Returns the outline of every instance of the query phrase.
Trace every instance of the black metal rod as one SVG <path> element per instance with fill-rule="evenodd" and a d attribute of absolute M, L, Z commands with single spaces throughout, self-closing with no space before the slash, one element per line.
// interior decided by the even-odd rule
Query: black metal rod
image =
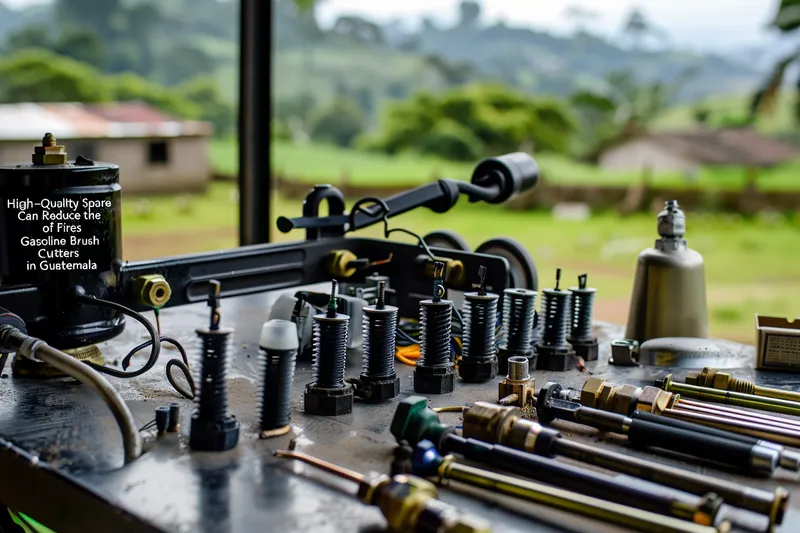
<path fill-rule="evenodd" d="M 271 11 L 273 2 L 260 0 L 240 0 L 240 76 L 239 99 L 239 129 L 238 133 L 239 151 L 239 206 L 240 246 L 269 243 L 271 222 L 270 209 L 271 185 L 270 156 L 271 107 L 272 31 Z"/>

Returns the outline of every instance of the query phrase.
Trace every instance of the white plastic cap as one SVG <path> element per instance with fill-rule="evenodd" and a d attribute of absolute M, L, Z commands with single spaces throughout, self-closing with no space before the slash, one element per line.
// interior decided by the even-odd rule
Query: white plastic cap
<path fill-rule="evenodd" d="M 290 321 L 281 319 L 272 319 L 265 323 L 262 328 L 259 344 L 260 348 L 267 350 L 297 350 L 299 347 L 298 334 L 296 324 Z"/>

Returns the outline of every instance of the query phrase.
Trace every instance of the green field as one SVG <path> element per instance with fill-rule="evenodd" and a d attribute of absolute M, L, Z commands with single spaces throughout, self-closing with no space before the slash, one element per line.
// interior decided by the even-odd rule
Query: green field
<path fill-rule="evenodd" d="M 402 226 L 423 234 L 443 227 L 457 231 L 474 247 L 490 238 L 504 236 L 515 238 L 528 248 L 537 263 L 543 287 L 551 285 L 557 267 L 563 268 L 566 280 L 570 282 L 585 271 L 598 291 L 596 319 L 625 323 L 636 258 L 641 249 L 651 246 L 656 235 L 654 215 L 637 215 L 622 219 L 612 214 L 601 214 L 584 221 L 555 220 L 549 213 L 505 211 L 502 207 L 462 202 L 450 213 L 438 215 L 426 210 L 418 210 L 391 220 L 392 227 Z M 797 242 L 800 237 L 800 220 L 767 217 L 748 221 L 732 215 L 695 215 L 689 217 L 687 241 L 705 256 L 710 319 L 713 335 L 749 342 L 753 339 L 753 313 L 800 316 L 800 266 L 796 261 Z M 236 246 L 237 203 L 235 185 L 227 183 L 215 183 L 208 194 L 191 198 L 132 198 L 123 200 L 124 255 L 126 259 L 138 259 Z M 297 216 L 300 212 L 300 201 L 273 200 L 273 218 L 279 215 Z M 283 235 L 274 230 L 274 240 L 303 239 L 302 232 Z M 380 227 L 364 230 L 363 235 L 381 236 Z"/>
<path fill-rule="evenodd" d="M 297 145 L 284 141 L 276 141 L 273 145 L 273 169 L 283 176 L 299 182 L 340 184 L 343 176 L 347 176 L 350 183 L 364 185 L 414 185 L 430 181 L 434 176 L 469 179 L 474 165 L 441 160 L 410 154 L 391 156 L 317 144 Z M 639 173 L 624 173 L 604 171 L 594 166 L 576 162 L 564 156 L 544 153 L 536 155 L 545 182 L 555 184 L 604 185 L 632 185 L 642 178 Z M 703 170 L 694 182 L 688 184 L 683 176 L 674 174 L 657 174 L 651 179 L 654 185 L 679 188 L 692 187 L 702 190 L 741 189 L 745 184 L 745 171 L 740 168 L 715 168 Z M 800 190 L 800 160 L 759 173 L 759 187 L 763 190 Z M 230 175 L 236 174 L 238 165 L 236 140 L 230 139 L 217 139 L 212 142 L 211 154 L 213 165 L 218 173 Z"/>

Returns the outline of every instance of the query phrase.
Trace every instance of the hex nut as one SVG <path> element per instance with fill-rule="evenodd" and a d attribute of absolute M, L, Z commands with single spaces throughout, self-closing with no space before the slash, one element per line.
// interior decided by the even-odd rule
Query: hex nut
<path fill-rule="evenodd" d="M 631 385 L 622 385 L 614 387 L 615 391 L 609 405 L 607 406 L 607 410 L 618 414 L 629 415 L 632 411 L 636 397 L 641 389 L 638 387 Z"/>
<path fill-rule="evenodd" d="M 602 389 L 597 397 L 597 408 L 603 410 L 607 410 L 609 409 L 608 405 L 615 393 L 615 387 L 609 385 L 605 385 Z"/>
<path fill-rule="evenodd" d="M 429 367 L 418 364 L 415 367 L 413 377 L 415 392 L 425 394 L 442 394 L 454 392 L 455 387 L 455 369 L 453 365 Z"/>
<path fill-rule="evenodd" d="M 462 358 L 459 363 L 458 371 L 459 375 L 463 381 L 473 383 L 480 383 L 492 380 L 497 376 L 498 370 L 498 361 L 497 357 L 491 357 L 489 358 Z"/>
<path fill-rule="evenodd" d="M 134 295 L 138 302 L 149 307 L 159 308 L 165 306 L 171 297 L 171 287 L 164 277 L 160 275 L 143 275 L 134 279 L 133 284 Z"/>
<path fill-rule="evenodd" d="M 695 371 L 689 371 L 685 379 L 685 383 L 690 385 L 701 386 L 700 380 L 701 372 Z"/>
<path fill-rule="evenodd" d="M 234 417 L 229 415 L 221 421 L 216 421 L 200 420 L 198 413 L 192 414 L 190 432 L 190 449 L 198 451 L 214 451 L 218 452 L 230 450 L 238 444 L 240 424 Z"/>
<path fill-rule="evenodd" d="M 600 396 L 606 384 L 606 380 L 593 377 L 587 380 L 581 390 L 580 397 L 580 403 L 586 407 L 597 408 Z"/>
<path fill-rule="evenodd" d="M 668 408 L 671 402 L 672 394 L 653 386 L 644 386 L 636 401 L 636 410 L 651 412 L 655 414 L 660 414 L 663 410 Z"/>
<path fill-rule="evenodd" d="M 591 341 L 569 341 L 573 348 L 576 356 L 582 358 L 584 362 L 589 362 L 598 360 L 599 354 L 599 345 L 596 339 L 592 339 Z"/>
<path fill-rule="evenodd" d="M 325 416 L 336 416 L 348 414 L 352 412 L 354 396 L 354 390 L 352 386 L 348 384 L 341 388 L 327 388 L 317 387 L 315 383 L 309 383 L 306 387 L 304 395 L 304 411 L 309 414 Z"/>
<path fill-rule="evenodd" d="M 731 381 L 731 375 L 726 373 L 715 373 L 712 386 L 713 388 L 721 390 L 728 390 L 728 387 Z"/>
<path fill-rule="evenodd" d="M 362 374 L 359 378 L 360 384 L 360 397 L 364 402 L 371 403 L 378 403 L 396 397 L 400 391 L 400 381 L 397 376 L 384 378 L 382 379 L 369 377 Z"/>
<path fill-rule="evenodd" d="M 704 367 L 700 373 L 697 385 L 705 387 L 713 387 L 714 380 L 718 370 L 708 367 Z"/>

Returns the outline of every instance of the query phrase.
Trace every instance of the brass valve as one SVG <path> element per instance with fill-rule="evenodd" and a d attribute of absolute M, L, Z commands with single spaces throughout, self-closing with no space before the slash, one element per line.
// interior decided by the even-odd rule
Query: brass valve
<path fill-rule="evenodd" d="M 532 403 L 535 393 L 535 379 L 529 375 L 529 360 L 525 357 L 516 356 L 508 358 L 508 374 L 498 385 L 498 402 L 504 405 L 514 405 L 518 407 L 525 407 Z"/>
<path fill-rule="evenodd" d="M 140 304 L 155 308 L 160 308 L 167 304 L 171 296 L 171 287 L 164 277 L 160 275 L 143 275 L 135 278 L 133 282 L 133 287 L 135 298 Z"/>
<path fill-rule="evenodd" d="M 663 410 L 671 407 L 675 400 L 674 395 L 657 387 L 647 386 L 642 388 L 631 385 L 610 385 L 605 380 L 593 377 L 586 381 L 580 392 L 579 402 L 584 406 L 627 415 L 636 410 L 651 412 L 659 415 Z"/>

